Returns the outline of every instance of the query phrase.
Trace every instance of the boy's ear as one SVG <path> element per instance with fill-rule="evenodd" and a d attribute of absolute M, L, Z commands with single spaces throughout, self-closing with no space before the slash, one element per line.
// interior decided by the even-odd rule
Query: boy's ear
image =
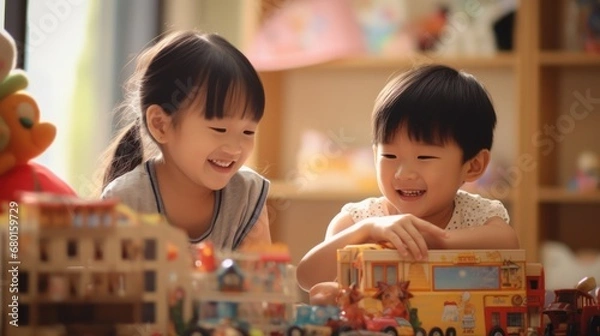
<path fill-rule="evenodd" d="M 482 149 L 477 155 L 465 163 L 465 179 L 464 177 L 465 182 L 472 182 L 476 180 L 482 176 L 485 172 L 488 165 L 490 161 L 491 155 L 490 151 L 487 149 Z"/>
<path fill-rule="evenodd" d="M 167 133 L 171 125 L 171 118 L 158 104 L 153 104 L 148 107 L 146 111 L 146 121 L 149 132 L 155 141 L 160 144 L 164 144 L 167 139 Z"/>

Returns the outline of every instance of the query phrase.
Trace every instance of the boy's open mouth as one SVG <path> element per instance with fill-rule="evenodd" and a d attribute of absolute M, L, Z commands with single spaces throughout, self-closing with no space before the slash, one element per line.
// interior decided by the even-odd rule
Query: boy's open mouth
<path fill-rule="evenodd" d="M 401 196 L 406 197 L 416 197 L 421 196 L 427 191 L 423 190 L 397 190 L 397 191 Z"/>

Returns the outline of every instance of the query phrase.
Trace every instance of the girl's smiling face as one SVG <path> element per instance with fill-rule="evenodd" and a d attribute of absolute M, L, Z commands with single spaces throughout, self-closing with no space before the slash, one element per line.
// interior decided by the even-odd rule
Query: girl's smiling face
<path fill-rule="evenodd" d="M 378 144 L 374 146 L 378 184 L 381 191 L 388 201 L 391 214 L 411 214 L 428 221 L 444 229 L 453 214 L 455 194 L 465 180 L 470 164 L 463 162 L 463 154 L 461 149 L 454 141 L 448 141 L 442 144 L 431 144 L 420 142 L 410 139 L 405 128 L 400 126 L 391 142 L 386 144 Z"/>
<path fill-rule="evenodd" d="M 182 174 L 194 184 L 216 190 L 224 188 L 232 177 L 243 165 L 250 155 L 255 145 L 255 133 L 259 123 L 252 118 L 251 113 L 241 113 L 246 107 L 245 102 L 239 100 L 227 105 L 229 111 L 234 111 L 221 118 L 206 119 L 203 112 L 198 110 L 203 104 L 193 103 L 186 110 L 181 111 L 182 115 L 176 126 L 170 126 L 167 135 L 167 139 L 162 146 L 163 155 L 168 156 Z"/>

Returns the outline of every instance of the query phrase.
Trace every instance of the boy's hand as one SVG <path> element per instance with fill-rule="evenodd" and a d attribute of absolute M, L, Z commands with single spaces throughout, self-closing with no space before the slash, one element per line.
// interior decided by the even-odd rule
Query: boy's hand
<path fill-rule="evenodd" d="M 409 214 L 405 215 L 398 215 L 374 218 L 368 223 L 369 227 L 369 234 L 372 241 L 388 241 L 393 244 L 401 255 L 406 257 L 410 253 L 417 261 L 427 257 L 428 245 L 426 240 L 435 240 L 446 239 L 448 232 L 428 222 Z"/>

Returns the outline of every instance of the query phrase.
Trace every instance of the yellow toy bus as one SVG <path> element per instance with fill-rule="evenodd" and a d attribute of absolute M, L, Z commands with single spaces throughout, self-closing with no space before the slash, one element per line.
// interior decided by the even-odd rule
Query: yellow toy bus
<path fill-rule="evenodd" d="M 408 321 L 413 328 L 415 335 L 444 336 L 467 335 L 490 335 L 495 336 L 540 334 L 545 291 L 543 269 L 541 264 L 527 263 L 524 250 L 431 250 L 427 260 L 419 261 L 409 258 L 403 259 L 396 250 L 377 244 L 350 245 L 338 251 L 338 281 L 342 289 L 357 284 L 364 297 L 360 303 L 368 316 L 375 317 L 389 317 L 393 321 Z M 390 327 L 389 322 L 386 326 L 368 325 L 369 330 L 384 331 L 394 334 L 400 334 L 400 325 Z"/>

